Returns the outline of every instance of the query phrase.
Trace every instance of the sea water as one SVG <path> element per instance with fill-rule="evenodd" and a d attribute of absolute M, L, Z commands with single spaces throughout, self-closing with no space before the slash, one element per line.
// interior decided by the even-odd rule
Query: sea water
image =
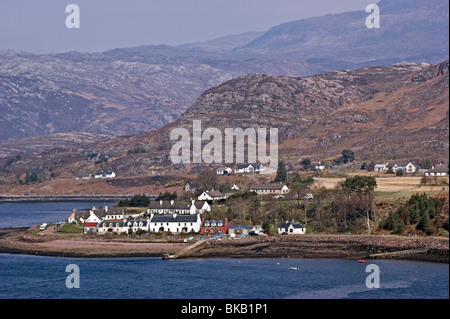
<path fill-rule="evenodd" d="M 98 258 L 92 259 L 53 257 L 26 255 L 0 254 L 0 299 L 30 299 L 34 298 L 53 299 L 61 298 L 68 299 L 254 299 L 449 299 L 449 268 L 447 264 L 404 261 L 378 260 L 371 262 L 379 267 L 380 275 L 380 288 L 368 288 L 366 284 L 368 274 L 366 270 L 367 264 L 362 264 L 352 260 L 286 258 L 282 259 L 217 259 L 163 260 L 159 258 Z M 71 288 L 67 284 L 67 279 L 74 274 L 66 271 L 67 265 L 76 265 L 79 271 L 78 276 L 79 288 Z M 290 270 L 294 266 L 299 270 Z"/>

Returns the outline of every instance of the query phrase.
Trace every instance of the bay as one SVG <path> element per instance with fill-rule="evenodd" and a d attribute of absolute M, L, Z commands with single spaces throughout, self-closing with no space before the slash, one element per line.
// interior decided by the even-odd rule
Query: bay
<path fill-rule="evenodd" d="M 51 257 L 24 255 L 0 254 L 0 299 L 194 299 L 449 299 L 449 265 L 435 263 L 383 260 L 372 261 L 380 268 L 380 288 L 366 288 L 367 265 L 350 260 L 322 259 L 231 259 L 227 258 L 215 259 L 170 260 L 164 261 L 159 258 L 116 258 L 94 259 Z M 79 270 L 80 288 L 67 288 L 66 279 L 73 273 L 65 271 L 68 265 L 76 265 Z M 297 266 L 300 270 L 289 270 Z"/>
<path fill-rule="evenodd" d="M 90 209 L 94 206 L 97 208 L 100 206 L 113 206 L 114 202 L 94 201 L 62 201 L 58 202 L 26 202 L 0 203 L 0 228 L 11 228 L 28 227 L 39 224 L 44 223 L 65 222 L 74 208 L 80 211 Z"/>

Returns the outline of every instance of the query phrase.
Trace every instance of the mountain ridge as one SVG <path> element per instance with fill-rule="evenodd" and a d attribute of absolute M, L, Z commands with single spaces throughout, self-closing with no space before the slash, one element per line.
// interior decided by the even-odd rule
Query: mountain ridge
<path fill-rule="evenodd" d="M 346 69 L 355 69 L 372 65 L 391 65 L 401 61 L 438 63 L 448 58 L 448 3 L 442 0 L 424 1 L 420 0 L 410 1 L 380 1 L 382 24 L 380 30 L 368 30 L 364 23 L 367 14 L 364 10 L 304 19 L 274 27 L 244 46 L 235 38 L 229 42 L 218 39 L 191 47 L 147 46 L 109 50 L 101 53 L 70 52 L 58 54 L 36 55 L 30 53 L 0 50 L 0 111 L 5 115 L 0 120 L 0 142 L 41 135 L 78 131 L 115 136 L 135 134 L 160 128 L 178 119 L 197 99 L 204 91 L 232 79 L 251 73 L 296 76 L 305 76 Z M 285 31 L 288 36 L 293 35 L 293 41 L 281 41 Z M 305 27 L 297 30 L 298 23 Z M 204 50 L 208 45 L 211 50 Z"/>

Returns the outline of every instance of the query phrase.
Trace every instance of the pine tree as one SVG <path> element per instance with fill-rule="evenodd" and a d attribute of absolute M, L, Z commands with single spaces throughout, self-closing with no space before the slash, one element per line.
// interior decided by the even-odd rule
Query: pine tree
<path fill-rule="evenodd" d="M 416 229 L 421 230 L 425 232 L 429 232 L 431 224 L 431 221 L 430 216 L 428 212 L 425 212 L 421 217 L 418 224 L 417 223 Z"/>
<path fill-rule="evenodd" d="M 274 181 L 274 182 L 279 183 L 283 183 L 287 181 L 287 171 L 285 165 L 283 161 L 280 161 L 278 165 L 277 173 L 275 178 Z"/>

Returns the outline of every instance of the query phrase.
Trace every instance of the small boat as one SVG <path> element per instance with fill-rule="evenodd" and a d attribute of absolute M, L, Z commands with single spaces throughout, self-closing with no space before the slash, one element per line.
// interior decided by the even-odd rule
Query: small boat
<path fill-rule="evenodd" d="M 162 260 L 166 260 L 170 259 L 174 257 L 173 255 L 165 254 L 162 256 Z"/>
<path fill-rule="evenodd" d="M 363 260 L 358 260 L 359 263 L 367 263 L 367 261 Z"/>
<path fill-rule="evenodd" d="M 299 268 L 297 267 L 291 267 L 288 269 L 293 270 L 299 270 Z"/>

